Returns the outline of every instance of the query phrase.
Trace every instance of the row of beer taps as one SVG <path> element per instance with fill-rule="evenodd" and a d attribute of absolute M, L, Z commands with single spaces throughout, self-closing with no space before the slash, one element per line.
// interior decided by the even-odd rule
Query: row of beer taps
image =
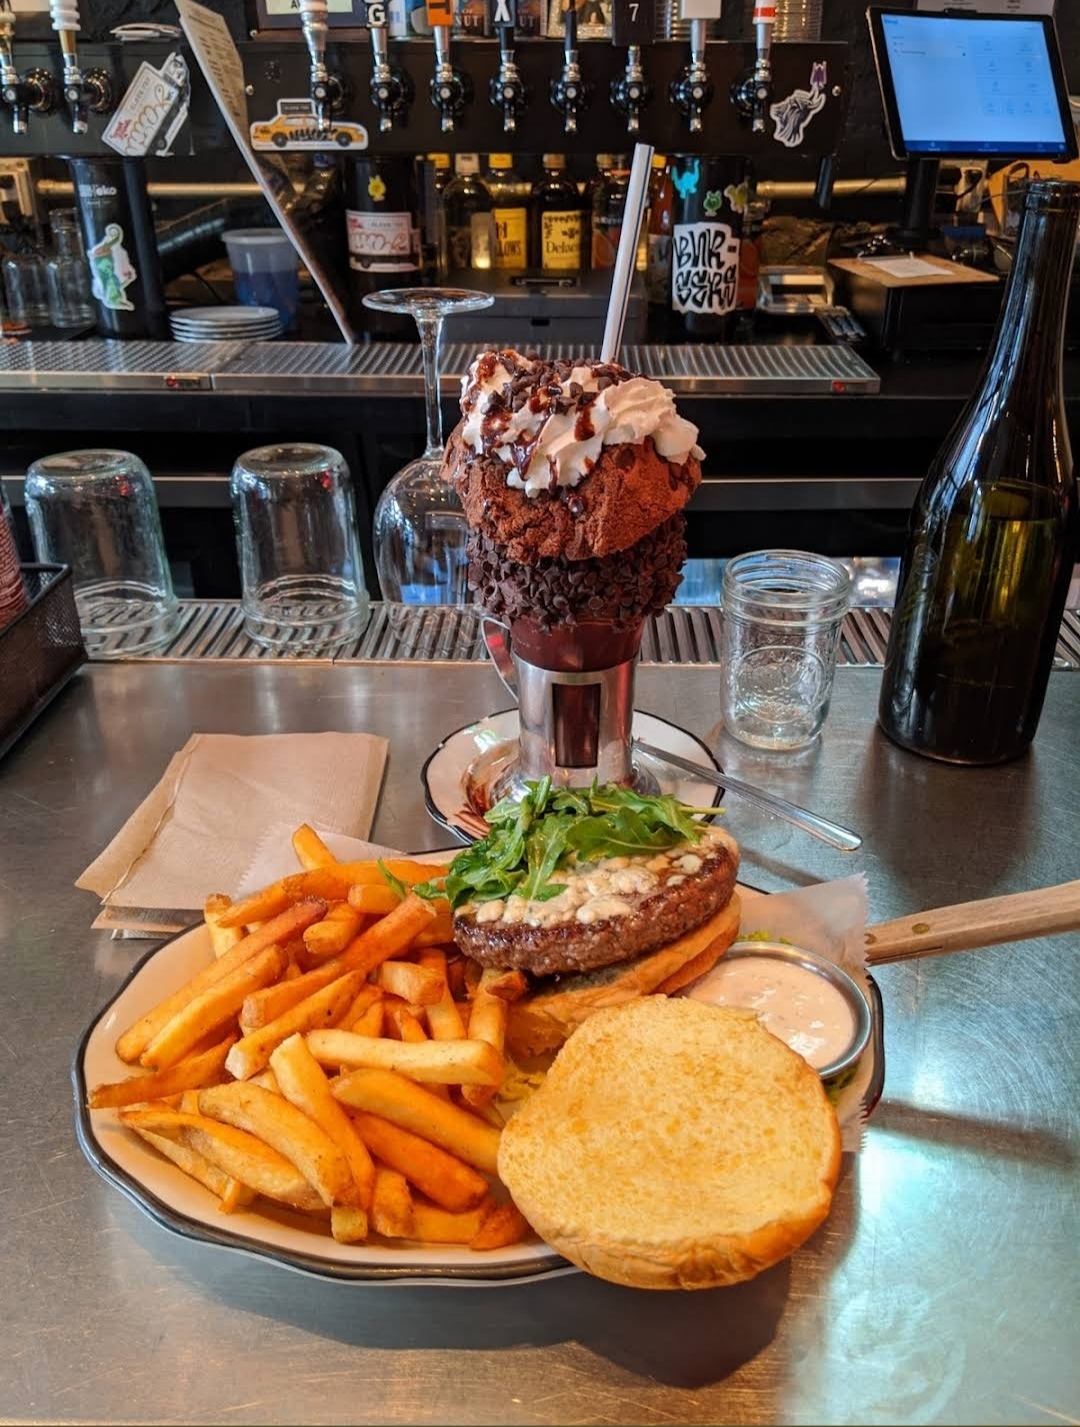
<path fill-rule="evenodd" d="M 20 75 L 14 63 L 15 16 L 9 0 L 0 0 L 0 98 L 10 111 L 13 131 L 17 134 L 27 133 L 30 113 L 47 115 L 56 112 L 62 102 L 68 112 L 73 134 L 85 134 L 88 127 L 88 115 L 109 113 L 114 106 L 113 86 L 109 74 L 100 69 L 83 70 L 78 59 L 77 38 L 81 28 L 78 0 L 50 0 L 50 15 L 53 29 L 58 35 L 63 65 L 63 77 L 59 96 L 54 76 L 47 70 L 35 67 Z"/>
<path fill-rule="evenodd" d="M 389 132 L 406 114 L 415 97 L 409 76 L 390 62 L 386 0 L 366 0 L 366 16 L 372 55 L 370 93 L 381 133 Z M 435 62 L 429 89 L 443 132 L 453 132 L 473 99 L 470 77 L 452 62 L 453 0 L 428 0 L 427 14 L 432 23 Z M 490 0 L 491 28 L 498 39 L 500 62 L 490 85 L 490 103 L 501 112 L 504 132 L 513 135 L 530 99 L 515 58 L 516 0 Z M 343 97 L 343 85 L 326 70 L 326 47 L 328 32 L 326 0 L 300 0 L 301 24 L 310 59 L 310 86 L 320 130 L 328 132 Z M 654 97 L 644 69 L 642 39 L 651 34 L 652 5 L 627 4 L 624 11 L 640 14 L 640 36 L 632 30 L 624 70 L 611 84 L 610 103 L 625 116 L 627 134 L 638 134 L 642 113 Z M 753 132 L 764 132 L 767 102 L 771 95 L 771 37 L 775 14 L 775 0 L 756 0 L 754 14 L 757 54 L 754 70 L 734 88 L 732 99 L 737 110 L 750 120 Z M 562 70 L 550 84 L 550 103 L 562 114 L 565 133 L 574 135 L 590 100 L 590 86 L 583 74 L 579 44 L 576 0 L 565 8 Z M 706 60 L 707 20 L 698 18 L 690 20 L 689 62 L 670 86 L 670 101 L 683 116 L 691 133 L 702 132 L 703 117 L 714 95 Z"/>

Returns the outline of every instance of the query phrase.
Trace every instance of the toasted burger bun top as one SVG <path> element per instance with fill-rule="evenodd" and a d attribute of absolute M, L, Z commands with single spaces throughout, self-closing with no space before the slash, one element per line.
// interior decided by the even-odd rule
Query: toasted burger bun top
<path fill-rule="evenodd" d="M 539 1236 L 579 1267 L 616 1283 L 643 1288 L 705 1288 L 732 1284 L 752 1277 L 792 1253 L 826 1218 L 841 1165 L 838 1121 L 817 1075 L 803 1059 L 761 1026 L 752 1013 L 651 995 L 592 1015 L 560 1051 L 543 1084 L 502 1131 L 497 1172 Z"/>
<path fill-rule="evenodd" d="M 536 1056 L 560 1047 L 575 1028 L 600 1009 L 621 1004 L 656 991 L 670 992 L 706 973 L 735 939 L 740 925 L 741 903 L 737 894 L 704 924 L 651 952 L 591 972 L 555 977 L 510 1007 L 506 1042 L 513 1056 Z"/>

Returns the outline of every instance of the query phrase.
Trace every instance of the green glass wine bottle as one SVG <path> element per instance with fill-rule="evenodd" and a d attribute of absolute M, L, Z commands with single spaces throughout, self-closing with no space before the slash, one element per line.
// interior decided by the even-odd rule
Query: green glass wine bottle
<path fill-rule="evenodd" d="M 1080 184 L 1047 179 L 1028 185 L 1014 258 L 990 352 L 975 391 L 934 460 L 914 504 L 888 646 L 879 709 L 880 727 L 897 744 L 929 757 L 962 764 L 985 765 L 1008 761 L 1024 752 L 1035 735 L 1049 679 L 1059 627 L 1080 538 L 1080 513 L 1062 391 L 1062 347 L 1080 204 Z"/>

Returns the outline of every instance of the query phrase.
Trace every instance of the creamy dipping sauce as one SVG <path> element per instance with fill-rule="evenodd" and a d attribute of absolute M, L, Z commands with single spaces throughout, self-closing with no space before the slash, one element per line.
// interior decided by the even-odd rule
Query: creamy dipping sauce
<path fill-rule="evenodd" d="M 745 955 L 722 958 L 709 976 L 709 1002 L 755 1011 L 766 1028 L 796 1051 L 816 1070 L 830 1064 L 847 1050 L 857 1029 L 855 1015 L 845 996 L 823 976 L 794 963 L 768 956 Z"/>

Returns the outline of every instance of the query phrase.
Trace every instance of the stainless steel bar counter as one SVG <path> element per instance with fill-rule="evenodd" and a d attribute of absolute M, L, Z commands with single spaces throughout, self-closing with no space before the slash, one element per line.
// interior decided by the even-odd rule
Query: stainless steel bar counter
<path fill-rule="evenodd" d="M 1078 1420 L 1078 981 L 1077 938 L 1060 937 L 881 968 L 887 1066 L 884 1092 L 858 1156 L 848 1157 L 830 1220 L 795 1257 L 739 1288 L 692 1294 L 645 1294 L 576 1275 L 484 1289 L 328 1283 L 168 1234 L 93 1173 L 75 1145 L 69 1065 L 82 1030 L 147 947 L 88 931 L 97 904 L 71 884 L 133 810 L 192 731 L 370 730 L 389 737 L 391 752 L 374 834 L 406 849 L 436 848 L 448 839 L 425 815 L 418 770 L 432 746 L 453 729 L 507 702 L 491 668 L 465 664 L 131 664 L 87 667 L 0 766 L 0 1111 L 4 1205 L 0 1245 L 0 1418 L 7 1422 L 1056 1423 Z M 729 768 L 862 831 L 864 850 L 847 857 L 731 802 L 728 823 L 745 845 L 744 878 L 771 891 L 865 869 L 875 921 L 958 900 L 1061 882 L 1080 872 L 1080 675 L 1055 673 L 1036 747 L 1026 759 L 999 770 L 953 770 L 900 753 L 873 728 L 878 671 L 842 668 L 821 746 L 784 759 L 741 752 L 718 735 L 715 670 L 643 668 L 637 702 L 709 740 Z"/>

